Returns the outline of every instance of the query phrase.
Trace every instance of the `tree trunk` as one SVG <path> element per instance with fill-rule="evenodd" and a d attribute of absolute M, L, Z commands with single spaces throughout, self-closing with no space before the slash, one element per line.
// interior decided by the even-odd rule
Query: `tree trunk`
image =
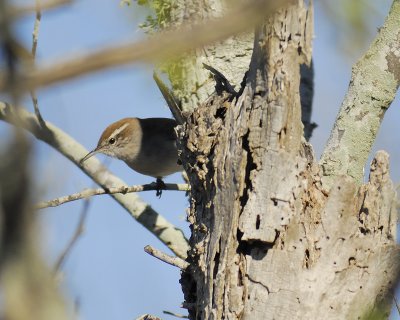
<path fill-rule="evenodd" d="M 173 87 L 175 95 L 181 100 L 183 111 L 189 111 L 195 109 L 198 105 L 206 100 L 214 91 L 214 85 L 209 73 L 203 67 L 203 63 L 210 65 L 224 73 L 235 87 L 239 87 L 245 73 L 248 69 L 253 47 L 254 32 L 245 32 L 221 41 L 196 50 L 192 54 L 182 56 L 174 61 L 170 61 L 163 66 L 167 71 Z M 226 10 L 227 4 L 225 0 L 211 0 L 205 1 L 189 0 L 174 1 L 171 11 L 170 21 L 169 23 L 170 27 L 179 27 L 183 25 L 191 25 L 222 16 Z"/>
<path fill-rule="evenodd" d="M 312 147 L 304 141 L 299 90 L 300 82 L 300 64 L 311 63 L 312 3 L 307 7 L 303 1 L 296 2 L 272 15 L 257 32 L 249 71 L 243 93 L 238 98 L 228 92 L 217 92 L 194 110 L 180 130 L 181 157 L 192 186 L 189 220 L 192 232 L 188 259 L 190 266 L 183 273 L 181 282 L 185 297 L 185 304 L 192 319 L 359 319 L 371 314 L 384 319 L 389 311 L 391 293 L 398 271 L 399 252 L 396 246 L 396 222 L 395 191 L 388 172 L 388 155 L 383 152 L 378 153 L 372 165 L 369 182 L 361 187 L 351 177 L 341 176 L 331 188 L 322 183 L 320 167 L 314 158 Z"/>

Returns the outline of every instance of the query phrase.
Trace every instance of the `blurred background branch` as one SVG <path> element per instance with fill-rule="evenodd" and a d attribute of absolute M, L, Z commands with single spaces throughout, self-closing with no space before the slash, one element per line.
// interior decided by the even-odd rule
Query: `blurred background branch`
<path fill-rule="evenodd" d="M 67 319 L 64 304 L 50 271 L 45 265 L 39 254 L 38 245 L 38 231 L 35 216 L 31 205 L 30 148 L 27 138 L 17 131 L 6 150 L 1 154 L 0 169 L 0 226 L 1 230 L 0 257 L 0 280 L 4 299 L 1 314 L 2 319 L 22 320 L 31 319 L 51 320 L 58 319 Z"/>
<path fill-rule="evenodd" d="M 163 32 L 143 41 L 105 48 L 99 51 L 52 63 L 47 66 L 40 66 L 36 69 L 25 73 L 19 82 L 19 89 L 25 90 L 50 85 L 92 72 L 139 61 L 155 61 L 174 57 L 185 52 L 222 39 L 246 30 L 258 24 L 278 8 L 284 5 L 286 1 L 280 1 L 278 6 L 275 1 L 267 0 L 252 0 L 244 2 L 228 11 L 224 17 L 212 20 L 196 25 L 188 25 L 176 30 Z M 6 86 L 4 74 L 0 74 L 0 90 L 4 90 Z"/>
<path fill-rule="evenodd" d="M 60 8 L 66 5 L 72 4 L 72 0 L 48 0 L 46 1 L 40 1 L 40 4 L 36 3 L 32 5 L 20 6 L 13 6 L 8 8 L 8 14 L 10 18 L 14 20 L 23 16 L 27 15 L 34 14 L 38 11 L 42 11 L 56 9 Z"/>
<path fill-rule="evenodd" d="M 13 127 L 8 140 L 4 139 L 3 149 L 0 154 L 0 282 L 3 297 L 0 318 L 13 320 L 40 319 L 46 320 L 55 319 L 67 319 L 66 309 L 56 284 L 41 256 L 38 245 L 39 237 L 38 227 L 31 202 L 31 198 L 34 187 L 31 181 L 32 170 L 31 159 L 31 142 L 20 127 L 20 118 L 12 118 Z M 16 42 L 11 27 L 12 21 L 7 14 L 8 4 L 4 1 L 0 1 L 0 49 L 5 57 L 6 63 L 5 78 L 12 101 L 17 104 L 20 98 L 18 91 L 14 89 L 18 79 L 18 70 L 20 66 L 19 56 L 14 46 Z"/>
<path fill-rule="evenodd" d="M 91 202 L 90 199 L 85 199 L 82 206 L 82 211 L 81 209 L 79 220 L 75 230 L 72 236 L 64 250 L 62 251 L 55 264 L 54 271 L 56 275 L 61 272 L 61 269 L 65 263 L 65 261 L 84 232 L 84 228 L 90 207 Z"/>

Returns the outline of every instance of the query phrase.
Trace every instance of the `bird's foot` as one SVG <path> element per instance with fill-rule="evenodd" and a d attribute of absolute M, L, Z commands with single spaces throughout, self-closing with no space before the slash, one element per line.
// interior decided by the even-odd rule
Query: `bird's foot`
<path fill-rule="evenodd" d="M 162 192 L 162 190 L 166 190 L 166 186 L 162 179 L 161 178 L 157 178 L 156 183 L 156 197 L 157 195 L 160 199 L 161 198 Z"/>

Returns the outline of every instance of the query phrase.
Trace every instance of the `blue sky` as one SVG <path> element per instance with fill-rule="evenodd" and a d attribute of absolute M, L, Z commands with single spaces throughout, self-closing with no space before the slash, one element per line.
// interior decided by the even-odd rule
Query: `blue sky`
<path fill-rule="evenodd" d="M 159 241 L 133 219 L 108 196 L 93 198 L 84 234 L 68 259 L 64 268 L 63 289 L 69 300 L 78 302 L 80 319 L 132 319 L 144 313 L 150 313 L 168 319 L 174 318 L 162 314 L 163 309 L 185 314 L 179 307 L 183 299 L 179 283 L 180 271 L 145 254 L 142 248 L 148 244 L 167 251 Z M 124 117 L 170 117 L 170 113 L 152 79 L 152 66 L 136 64 L 98 73 L 43 89 L 38 92 L 39 102 L 43 117 L 63 129 L 89 149 L 94 147 L 103 129 L 109 124 Z M 39 37 L 38 62 L 45 62 L 126 41 L 144 37 L 136 25 L 144 18 L 143 9 L 122 7 L 117 0 L 87 0 L 77 1 L 63 9 L 43 14 Z M 319 124 L 311 141 L 318 157 L 322 151 L 349 83 L 351 66 L 368 46 L 354 50 L 352 55 L 344 55 L 337 43 L 342 35 L 317 3 L 316 10 L 314 52 L 316 76 L 313 121 Z M 42 142 L 35 142 L 34 155 L 38 200 L 49 199 L 78 191 L 94 184 L 80 170 Z M 82 206 L 81 201 L 40 211 L 43 252 L 50 265 L 56 260 L 73 232 Z M 384 149 L 390 152 L 392 176 L 395 182 L 400 181 L 400 155 L 398 138 L 395 134 L 400 118 L 399 102 L 397 99 L 387 113 L 373 150 Z M 161 199 L 156 198 L 154 191 L 139 195 L 155 209 L 180 228 L 189 236 L 188 227 L 185 221 L 185 211 L 189 203 L 182 192 L 164 192 Z M 130 184 L 141 184 L 151 182 L 151 178 L 137 174 L 117 160 L 111 160 L 110 169 Z M 34 16 L 19 20 L 15 27 L 18 38 L 29 47 Z M 374 28 L 380 26 L 389 7 L 389 1 L 382 1 L 382 13 L 371 20 Z M 180 175 L 176 174 L 166 178 L 167 182 L 182 182 Z M 32 111 L 29 97 L 24 100 L 24 105 Z M 6 124 L 0 123 L 0 129 L 6 128 Z"/>

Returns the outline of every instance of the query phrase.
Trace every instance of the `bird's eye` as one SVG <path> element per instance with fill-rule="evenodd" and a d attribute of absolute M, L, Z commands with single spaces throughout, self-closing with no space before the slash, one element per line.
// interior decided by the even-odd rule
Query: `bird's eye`
<path fill-rule="evenodd" d="M 115 144 L 116 140 L 115 138 L 111 138 L 110 137 L 109 142 L 111 145 Z"/>

